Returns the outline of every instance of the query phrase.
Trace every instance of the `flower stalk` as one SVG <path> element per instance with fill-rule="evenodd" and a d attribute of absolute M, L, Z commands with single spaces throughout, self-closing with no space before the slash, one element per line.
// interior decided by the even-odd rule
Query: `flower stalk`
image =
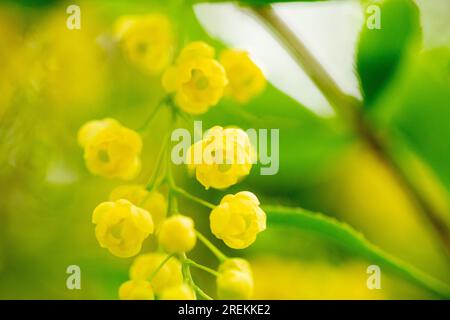
<path fill-rule="evenodd" d="M 185 190 L 179 187 L 175 186 L 173 186 L 172 189 L 172 191 L 187 198 L 210 209 L 213 209 L 217 206 L 204 200 L 191 194 Z"/>
<path fill-rule="evenodd" d="M 193 266 L 210 274 L 216 277 L 220 274 L 216 271 L 206 266 L 200 264 L 190 259 L 186 259 L 185 262 L 186 263 Z"/>
<path fill-rule="evenodd" d="M 198 231 L 196 231 L 196 234 L 199 240 L 216 256 L 221 263 L 227 259 L 227 256 L 224 254 L 214 245 L 204 236 Z"/>

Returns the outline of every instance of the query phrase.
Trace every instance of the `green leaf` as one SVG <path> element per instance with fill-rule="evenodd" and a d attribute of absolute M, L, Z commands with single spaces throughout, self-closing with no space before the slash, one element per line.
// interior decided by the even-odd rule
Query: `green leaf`
<path fill-rule="evenodd" d="M 408 147 L 429 164 L 450 193 L 450 127 L 449 123 L 450 115 L 449 103 L 450 99 L 450 48 L 443 47 L 423 52 L 414 59 L 409 68 L 405 70 L 393 86 L 389 89 L 384 97 L 379 101 L 371 114 L 373 120 L 400 135 L 401 140 L 406 141 Z"/>
<path fill-rule="evenodd" d="M 295 227 L 301 230 L 316 232 L 321 236 L 343 246 L 354 253 L 363 257 L 383 268 L 387 268 L 406 279 L 413 282 L 446 299 L 450 299 L 450 286 L 436 279 L 403 261 L 385 252 L 370 242 L 361 234 L 348 225 L 340 222 L 333 218 L 320 214 L 310 212 L 301 208 L 275 207 L 266 206 L 264 209 L 267 214 L 267 224 L 270 226 L 279 225 L 277 226 Z"/>
<path fill-rule="evenodd" d="M 368 5 L 374 5 L 379 7 L 380 11 L 375 11 L 368 10 L 368 15 L 365 19 L 359 42 L 357 56 L 357 61 L 356 65 L 365 102 L 368 107 L 372 106 L 383 90 L 393 78 L 406 54 L 421 34 L 418 7 L 410 0 L 386 0 L 380 3 L 378 2 L 372 2 Z M 379 29 L 374 28 L 370 29 L 365 22 L 376 17 L 375 16 L 378 12 L 381 24 Z"/>
<path fill-rule="evenodd" d="M 450 126 L 449 122 L 450 116 L 450 79 L 449 75 L 450 65 L 450 51 L 447 47 L 423 54 L 419 60 L 412 68 L 405 90 L 405 95 L 397 107 L 392 124 L 399 128 L 412 148 L 424 159 L 430 164 L 450 192 Z"/>

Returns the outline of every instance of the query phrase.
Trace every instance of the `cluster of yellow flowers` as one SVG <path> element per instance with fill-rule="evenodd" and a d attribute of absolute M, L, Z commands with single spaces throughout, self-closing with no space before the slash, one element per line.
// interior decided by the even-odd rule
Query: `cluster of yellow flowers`
<path fill-rule="evenodd" d="M 176 258 L 163 253 L 153 252 L 138 256 L 133 263 L 130 269 L 130 280 L 121 285 L 119 292 L 119 298 L 125 300 L 146 299 L 151 300 L 155 298 L 155 294 L 160 299 L 174 299 L 192 300 L 195 296 L 193 291 L 190 287 L 183 283 L 182 266 L 180 262 Z"/>
<path fill-rule="evenodd" d="M 265 87 L 266 81 L 262 71 L 255 65 L 246 52 L 232 49 L 228 49 L 222 52 L 220 62 L 214 59 L 215 49 L 203 42 L 192 42 L 183 49 L 177 58 L 176 63 L 165 71 L 162 81 L 163 86 L 168 93 L 175 93 L 175 100 L 178 106 L 184 111 L 193 114 L 202 114 L 218 103 L 224 94 L 231 96 L 237 101 L 243 103 L 247 102 L 253 97 L 261 93 Z"/>
<path fill-rule="evenodd" d="M 226 195 L 217 207 L 176 186 L 169 165 L 163 173 L 155 172 L 161 175 L 158 183 L 152 178 L 147 186 L 132 184 L 119 186 L 112 191 L 108 201 L 99 204 L 94 210 L 92 218 L 98 243 L 116 256 L 125 258 L 135 256 L 140 253 L 144 240 L 153 234 L 159 246 L 159 251 L 138 255 L 130 268 L 130 279 L 119 288 L 120 299 L 181 299 L 210 298 L 194 282 L 190 273 L 190 267 L 197 267 L 216 276 L 217 296 L 223 299 L 246 299 L 252 297 L 253 279 L 249 263 L 239 258 L 228 258 L 195 228 L 193 219 L 179 213 L 175 196 L 183 196 L 211 208 L 210 227 L 213 234 L 231 248 L 238 249 L 246 248 L 256 240 L 257 234 L 266 229 L 266 216 L 256 196 L 247 191 Z M 168 66 L 173 57 L 175 39 L 169 19 L 161 14 L 152 14 L 143 16 L 124 16 L 117 21 L 115 31 L 119 46 L 129 62 L 151 74 L 156 74 L 165 70 L 162 76 L 162 85 L 169 95 L 163 100 L 175 116 L 181 113 L 197 115 L 205 112 L 220 101 L 224 95 L 229 95 L 239 102 L 245 102 L 260 93 L 265 85 L 265 79 L 260 69 L 253 63 L 245 52 L 230 49 L 223 51 L 219 61 L 214 58 L 214 48 L 203 42 L 191 42 L 182 49 L 172 66 Z M 249 174 L 256 154 L 246 133 L 241 129 L 216 126 L 209 130 L 204 139 L 192 145 L 187 156 L 188 168 L 205 188 L 223 189 L 233 185 Z M 93 174 L 109 178 L 134 179 L 141 170 L 142 139 L 139 133 L 122 125 L 116 120 L 107 118 L 88 122 L 81 127 L 78 134 L 78 142 L 84 150 L 84 157 L 88 170 Z M 216 271 L 187 258 L 186 254 L 194 248 L 199 239 L 217 256 L 221 264 Z"/>
<path fill-rule="evenodd" d="M 149 253 L 138 256 L 133 263 L 130 269 L 130 280 L 122 284 L 119 290 L 119 297 L 123 300 L 153 300 L 156 296 L 162 300 L 194 300 L 196 296 L 193 288 L 183 281 L 182 264 L 172 256 L 160 253 Z M 249 264 L 246 260 L 239 258 L 230 258 L 223 262 L 219 267 L 217 274 L 217 294 L 220 299 L 250 299 L 254 288 L 252 272 Z"/>

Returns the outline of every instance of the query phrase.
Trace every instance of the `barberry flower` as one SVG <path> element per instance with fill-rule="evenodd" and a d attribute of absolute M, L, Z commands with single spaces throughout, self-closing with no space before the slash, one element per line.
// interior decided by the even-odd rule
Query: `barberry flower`
<path fill-rule="evenodd" d="M 195 300 L 195 295 L 191 287 L 184 283 L 179 285 L 168 288 L 163 291 L 159 298 L 162 300 Z"/>
<path fill-rule="evenodd" d="M 95 233 L 101 247 L 106 248 L 113 254 L 117 256 L 126 258 L 136 255 L 141 249 L 142 244 L 149 234 L 153 233 L 154 227 L 151 215 L 145 210 L 134 205 L 126 199 L 121 199 L 114 202 L 104 202 L 98 205 L 94 210 L 92 218 L 92 222 L 96 224 Z"/>
<path fill-rule="evenodd" d="M 175 94 L 175 102 L 181 110 L 193 114 L 201 114 L 206 112 L 211 107 L 217 104 L 224 94 L 224 89 L 228 82 L 225 71 L 221 64 L 214 58 L 214 49 L 203 42 L 192 42 L 185 47 L 181 52 L 174 65 L 168 68 L 163 75 L 162 82 L 163 86 L 167 92 Z"/>
<path fill-rule="evenodd" d="M 154 300 L 154 295 L 152 287 L 150 283 L 146 281 L 129 280 L 121 285 L 119 289 L 119 298 L 122 300 Z"/>
<path fill-rule="evenodd" d="M 218 238 L 223 240 L 229 247 L 236 249 L 242 249 L 247 247 L 253 243 L 256 239 L 257 234 L 266 229 L 266 214 L 259 206 L 259 201 L 253 193 L 247 191 L 243 191 L 233 195 L 230 194 L 223 197 L 219 205 L 213 209 L 210 215 L 210 225 L 212 233 Z"/>
<path fill-rule="evenodd" d="M 186 216 L 180 215 L 174 215 L 164 221 L 161 227 L 158 237 L 159 243 L 163 249 L 167 252 L 172 253 L 181 253 L 190 251 L 194 247 L 196 243 L 196 235 L 194 227 L 194 223 L 192 219 Z"/>
<path fill-rule="evenodd" d="M 130 269 L 130 278 L 134 280 L 145 280 L 150 282 L 156 295 L 159 295 L 164 289 L 182 284 L 183 279 L 180 262 L 175 257 L 171 257 L 155 274 L 155 272 L 162 262 L 167 258 L 166 254 L 154 252 L 140 255 L 134 261 Z"/>
<path fill-rule="evenodd" d="M 139 173 L 141 166 L 140 154 L 142 149 L 142 140 L 138 133 L 130 129 L 123 126 L 117 121 L 113 119 L 103 119 L 105 120 L 90 121 L 83 125 L 78 132 L 78 142 L 84 149 L 84 157 L 87 167 L 91 173 L 110 178 L 121 178 L 127 180 L 134 178 Z"/>
<path fill-rule="evenodd" d="M 116 23 L 115 30 L 115 34 L 119 42 L 121 48 L 126 58 L 132 63 L 151 74 L 157 74 L 167 67 L 173 58 L 174 48 L 174 40 L 173 29 L 170 20 L 162 14 L 155 13 L 153 14 L 138 16 L 124 16 L 119 18 Z"/>
<path fill-rule="evenodd" d="M 248 299 L 252 296 L 254 284 L 251 270 L 248 262 L 243 259 L 237 258 L 228 259 L 219 266 L 219 274 L 217 278 L 217 287 L 218 297 L 221 299 Z"/>
<path fill-rule="evenodd" d="M 190 147 L 187 153 L 187 161 L 188 168 L 191 172 L 195 171 L 197 180 L 207 189 L 211 187 L 218 189 L 224 189 L 237 183 L 244 177 L 249 174 L 256 155 L 255 151 L 246 132 L 238 128 L 223 128 L 219 126 L 215 126 L 208 131 L 202 140 L 197 142 Z"/>
<path fill-rule="evenodd" d="M 240 103 L 246 103 L 252 98 L 260 94 L 264 89 L 266 85 L 266 80 L 264 75 L 260 68 L 251 60 L 247 52 L 233 49 L 227 49 L 221 53 L 220 62 L 222 64 L 226 71 L 229 82 L 224 94 L 230 96 Z"/>
<path fill-rule="evenodd" d="M 156 232 L 158 231 L 161 224 L 166 217 L 167 209 L 167 202 L 164 196 L 159 192 L 155 190 L 151 192 L 147 191 L 143 185 L 123 185 L 115 188 L 110 194 L 109 200 L 114 201 L 121 199 L 125 199 L 129 201 L 135 205 L 142 208 L 146 210 L 151 214 Z"/>

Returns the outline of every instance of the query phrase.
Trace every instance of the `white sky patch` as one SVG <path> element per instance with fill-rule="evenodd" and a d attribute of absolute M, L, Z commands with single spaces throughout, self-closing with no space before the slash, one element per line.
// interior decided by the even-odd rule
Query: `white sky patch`
<path fill-rule="evenodd" d="M 428 49 L 435 47 L 446 46 L 450 46 L 450 23 L 449 19 L 450 15 L 450 1 L 446 0 L 414 0 L 420 9 L 421 17 L 421 21 L 423 29 L 423 40 L 425 48 Z"/>
<path fill-rule="evenodd" d="M 315 85 L 279 43 L 266 29 L 261 27 L 260 23 L 236 5 L 227 3 L 217 4 L 200 4 L 195 7 L 196 16 L 210 35 L 222 41 L 231 47 L 247 50 L 256 63 L 261 67 L 272 84 L 320 116 L 332 116 L 334 113 L 326 99 Z M 354 71 L 354 59 L 356 43 L 363 20 L 363 12 L 358 2 L 350 1 L 331 1 L 333 2 L 280 4 L 275 6 L 276 11 L 302 40 L 345 92 L 360 98 L 361 96 L 358 86 L 358 81 Z"/>

